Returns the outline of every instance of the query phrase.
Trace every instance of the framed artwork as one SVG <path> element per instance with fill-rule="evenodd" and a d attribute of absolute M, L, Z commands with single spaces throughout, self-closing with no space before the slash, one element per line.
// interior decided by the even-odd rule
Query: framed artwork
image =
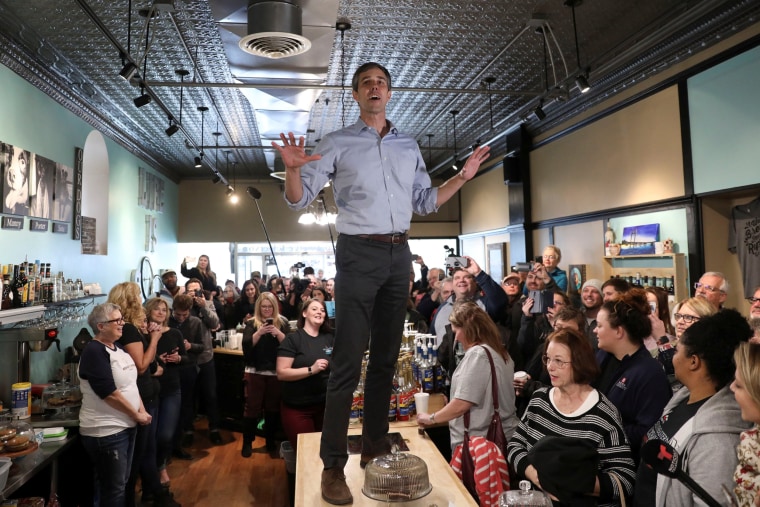
<path fill-rule="evenodd" d="M 495 280 L 496 280 L 499 284 L 506 273 L 505 269 L 507 256 L 507 243 L 497 243 L 487 245 L 488 257 L 488 274 Z"/>
<path fill-rule="evenodd" d="M 586 280 L 586 265 L 584 264 L 582 265 L 569 265 L 568 270 L 568 292 L 573 293 L 580 293 L 583 284 Z"/>
<path fill-rule="evenodd" d="M 645 224 L 647 225 L 632 226 L 624 227 L 623 236 L 621 243 L 621 255 L 642 255 L 655 253 L 655 242 L 659 241 L 659 224 Z"/>

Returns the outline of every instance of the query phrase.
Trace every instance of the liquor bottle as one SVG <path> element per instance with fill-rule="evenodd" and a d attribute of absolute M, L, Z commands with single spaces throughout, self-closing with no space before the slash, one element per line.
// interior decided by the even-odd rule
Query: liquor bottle
<path fill-rule="evenodd" d="M 674 295 L 675 293 L 675 287 L 674 276 L 671 276 L 670 279 L 667 290 L 669 294 Z"/>
<path fill-rule="evenodd" d="M 349 420 L 349 425 L 355 426 L 361 424 L 362 419 L 363 399 L 363 380 L 361 377 L 353 393 L 351 410 Z"/>
<path fill-rule="evenodd" d="M 444 374 L 442 365 L 439 361 L 438 356 L 438 346 L 434 344 L 431 350 L 431 360 L 433 367 L 434 381 L 433 392 L 437 393 L 444 392 Z"/>
<path fill-rule="evenodd" d="M 649 283 L 649 277 L 646 275 L 645 274 L 642 280 L 642 283 L 645 288 L 650 286 Z"/>
<path fill-rule="evenodd" d="M 402 360 L 398 360 L 396 370 L 397 385 L 396 392 L 396 421 L 408 421 L 410 418 L 409 395 L 409 389 L 403 373 L 403 364 Z"/>
<path fill-rule="evenodd" d="M 422 361 L 422 339 L 420 335 L 416 339 L 416 351 L 415 356 L 412 363 L 412 371 L 416 389 L 421 392 L 422 388 L 422 379 L 421 370 L 420 366 Z"/>
<path fill-rule="evenodd" d="M 656 276 L 652 276 L 651 279 L 651 285 L 652 287 L 656 287 L 658 286 L 657 283 L 658 281 Z"/>
<path fill-rule="evenodd" d="M 26 282 L 26 276 L 24 271 L 22 274 L 21 265 L 15 265 L 13 269 L 13 277 L 11 283 L 12 305 L 15 309 L 22 306 L 22 298 L 23 288 Z"/>
<path fill-rule="evenodd" d="M 427 393 L 434 393 L 434 366 L 430 358 L 428 346 L 423 346 L 423 361 L 421 365 L 422 375 L 422 392 Z"/>
<path fill-rule="evenodd" d="M 414 396 L 414 392 L 418 392 L 415 385 L 414 379 L 412 375 L 412 358 L 408 358 L 403 362 L 402 368 L 408 390 L 408 395 L 409 399 L 408 403 L 410 416 L 416 415 L 416 408 Z"/>
<path fill-rule="evenodd" d="M 1 309 L 8 309 L 12 307 L 12 297 L 10 274 L 8 265 L 2 265 L 2 298 Z"/>

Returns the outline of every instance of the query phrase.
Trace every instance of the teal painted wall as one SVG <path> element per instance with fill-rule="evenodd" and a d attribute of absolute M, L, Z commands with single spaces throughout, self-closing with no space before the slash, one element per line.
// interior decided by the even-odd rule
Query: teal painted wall
<path fill-rule="evenodd" d="M 27 255 L 30 260 L 40 259 L 51 263 L 52 272 L 63 271 L 66 277 L 80 278 L 85 282 L 98 282 L 105 293 L 115 284 L 129 279 L 132 270 L 137 268 L 142 256 L 148 255 L 156 271 L 159 267 L 174 266 L 177 262 L 178 185 L 155 172 L 150 166 L 106 137 L 105 141 L 110 166 L 108 187 L 95 190 L 109 195 L 108 237 L 108 255 L 82 255 L 80 243 L 71 239 L 71 234 L 33 233 L 28 231 L 30 219 L 26 218 L 23 232 L 0 230 L 0 263 L 20 263 Z M 0 88 L 3 98 L 0 108 L 0 140 L 73 167 L 75 147 L 84 148 L 87 137 L 95 129 L 4 66 L 0 66 Z M 144 167 L 165 180 L 165 208 L 163 213 L 149 212 L 137 205 L 138 167 Z M 63 354 L 52 349 L 32 354 L 32 382 L 45 382 L 63 363 Z M 0 398 L 7 402 L 10 393 L 9 378 L 15 378 L 16 364 L 15 344 L 0 342 Z M 145 216 L 148 212 L 158 217 L 156 252 L 144 252 Z M 86 321 L 70 322 L 61 329 L 62 347 L 69 346 L 80 328 L 86 326 Z"/>
<path fill-rule="evenodd" d="M 695 190 L 697 194 L 756 184 L 760 183 L 760 173 L 757 162 L 760 158 L 760 102 L 757 98 L 757 89 L 760 82 L 760 46 L 696 75 L 688 80 L 688 89 Z"/>

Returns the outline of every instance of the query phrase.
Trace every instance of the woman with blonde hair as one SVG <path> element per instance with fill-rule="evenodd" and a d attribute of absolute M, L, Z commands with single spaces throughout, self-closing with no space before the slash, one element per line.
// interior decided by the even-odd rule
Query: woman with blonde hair
<path fill-rule="evenodd" d="M 135 282 L 123 282 L 117 284 L 109 291 L 108 302 L 116 304 L 120 306 L 125 322 L 138 326 L 136 319 L 142 311 L 144 317 L 144 310 L 142 304 L 141 290 L 139 285 Z"/>
<path fill-rule="evenodd" d="M 250 457 L 252 453 L 252 443 L 255 438 L 255 429 L 259 419 L 264 416 L 264 430 L 267 451 L 273 456 L 277 451 L 275 441 L 276 432 L 279 426 L 281 395 L 281 386 L 276 374 L 277 353 L 280 343 L 284 340 L 289 329 L 288 320 L 279 314 L 278 298 L 270 292 L 263 292 L 256 301 L 252 317 L 247 323 L 243 333 L 242 345 L 245 363 L 244 384 L 244 394 L 245 398 L 243 428 L 243 445 L 241 453 L 243 457 Z"/>
<path fill-rule="evenodd" d="M 752 428 L 741 433 L 740 442 L 737 448 L 738 464 L 734 473 L 735 486 L 734 490 L 740 507 L 755 507 L 760 506 L 760 430 L 758 426 L 760 422 L 760 345 L 750 342 L 746 342 L 739 345 L 734 354 L 734 361 L 736 365 L 735 378 L 730 387 L 741 410 L 741 419 L 755 424 Z"/>
<path fill-rule="evenodd" d="M 155 297 L 148 300 L 145 305 L 149 329 L 158 325 L 158 331 L 161 335 L 156 352 L 159 362 L 164 369 L 162 374 L 159 378 L 160 385 L 158 426 L 156 436 L 156 460 L 160 474 L 161 484 L 168 489 L 169 480 L 166 465 L 172 451 L 173 437 L 178 424 L 181 405 L 180 365 L 187 362 L 187 353 L 182 333 L 178 330 L 169 327 L 169 310 L 168 303 L 162 298 Z"/>
<path fill-rule="evenodd" d="M 155 439 L 158 422 L 158 404 L 159 382 L 154 375 L 160 368 L 155 360 L 158 343 L 161 337 L 161 326 L 155 323 L 148 324 L 146 311 L 140 303 L 140 286 L 134 282 L 123 282 L 114 286 L 109 293 L 108 302 L 119 306 L 125 322 L 118 342 L 132 358 L 138 371 L 137 386 L 145 409 L 152 417 L 151 424 L 143 426 L 138 426 L 134 454 L 126 491 L 127 505 L 133 505 L 138 474 L 141 476 L 143 496 L 171 503 L 168 491 L 161 487 L 156 460 L 156 450 Z"/>

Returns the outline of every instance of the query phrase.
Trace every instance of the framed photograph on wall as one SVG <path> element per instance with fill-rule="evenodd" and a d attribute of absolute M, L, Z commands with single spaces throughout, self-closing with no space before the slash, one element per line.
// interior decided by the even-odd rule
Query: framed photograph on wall
<path fill-rule="evenodd" d="M 584 264 L 582 265 L 569 265 L 568 270 L 568 293 L 580 293 L 583 284 L 586 280 L 586 265 Z"/>
<path fill-rule="evenodd" d="M 503 278 L 506 274 L 505 265 L 506 267 L 507 253 L 507 243 L 496 243 L 487 245 L 488 259 L 487 258 L 488 266 L 487 273 L 500 284 Z"/>
<path fill-rule="evenodd" d="M 646 224 L 644 225 L 632 226 L 624 227 L 623 236 L 621 244 L 621 255 L 643 255 L 655 253 L 655 242 L 659 241 L 659 224 Z"/>

